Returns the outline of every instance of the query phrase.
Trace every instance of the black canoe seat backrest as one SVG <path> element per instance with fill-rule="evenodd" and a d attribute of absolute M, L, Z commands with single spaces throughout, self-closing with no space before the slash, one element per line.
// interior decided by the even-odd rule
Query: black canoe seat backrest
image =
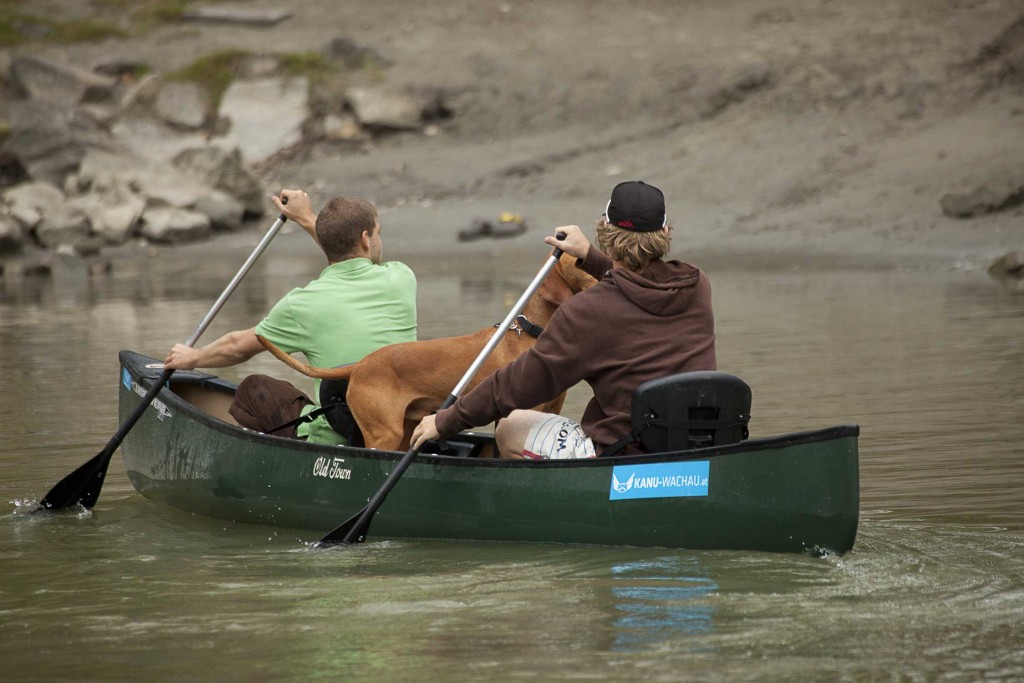
<path fill-rule="evenodd" d="M 321 381 L 319 392 L 319 399 L 320 405 L 324 410 L 324 416 L 333 430 L 345 439 L 350 446 L 362 447 L 364 443 L 362 435 L 346 400 L 347 389 L 349 384 L 347 380 L 336 380 L 326 379 Z"/>
<path fill-rule="evenodd" d="M 726 373 L 711 371 L 702 371 L 676 374 L 643 383 L 636 390 L 632 401 L 631 416 L 633 430 L 647 452 L 675 451 L 737 443 L 747 438 L 752 400 L 751 389 L 742 379 Z"/>

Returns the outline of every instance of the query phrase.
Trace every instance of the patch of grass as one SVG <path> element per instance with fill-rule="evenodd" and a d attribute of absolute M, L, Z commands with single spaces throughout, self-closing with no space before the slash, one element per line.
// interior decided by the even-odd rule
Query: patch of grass
<path fill-rule="evenodd" d="M 109 22 L 100 20 L 88 19 L 62 21 L 39 17 L 21 12 L 2 12 L 3 7 L 0 8 L 0 46 L 8 47 L 32 40 L 53 43 L 63 43 L 96 42 L 112 37 L 125 37 L 126 33 Z"/>
<path fill-rule="evenodd" d="M 318 74 L 325 73 L 333 69 L 333 67 L 323 54 L 313 51 L 297 53 L 287 53 L 279 56 L 283 70 L 290 75 L 303 75 L 314 77 Z"/>
<path fill-rule="evenodd" d="M 210 102 L 213 112 L 217 110 L 224 93 L 236 76 L 240 67 L 252 53 L 242 50 L 223 50 L 206 55 L 194 61 L 189 65 L 166 76 L 171 80 L 180 80 L 193 82 L 204 90 Z"/>
<path fill-rule="evenodd" d="M 22 41 L 22 36 L 12 20 L 8 17 L 0 18 L 0 47 L 8 47 L 16 45 Z"/>
<path fill-rule="evenodd" d="M 120 14 L 129 14 L 134 22 L 149 25 L 179 21 L 190 2 L 186 0 L 93 0 L 93 5 L 101 9 Z"/>
<path fill-rule="evenodd" d="M 74 43 L 99 41 L 113 37 L 125 37 L 130 34 L 146 33 L 158 25 L 179 21 L 191 0 L 92 0 L 91 6 L 94 10 L 88 18 L 60 19 L 31 13 L 31 4 L 23 0 L 0 0 L 0 47 L 9 47 L 32 41 L 48 43 Z"/>

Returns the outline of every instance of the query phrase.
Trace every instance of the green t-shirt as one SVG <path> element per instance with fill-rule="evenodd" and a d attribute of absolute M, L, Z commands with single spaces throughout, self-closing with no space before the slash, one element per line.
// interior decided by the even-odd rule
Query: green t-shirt
<path fill-rule="evenodd" d="M 256 333 L 266 338 L 287 353 L 302 352 L 311 366 L 326 368 L 353 363 L 382 346 L 416 340 L 416 279 L 411 269 L 399 262 L 387 262 L 376 266 L 368 258 L 354 258 L 330 265 L 316 279 L 304 287 L 295 289 L 282 298 L 256 327 Z M 321 415 L 312 422 L 299 425 L 298 436 L 308 436 L 308 441 L 318 443 L 344 444 L 344 439 L 331 429 L 325 417 Z M 318 401 L 320 380 L 315 380 L 314 401 Z M 303 413 L 311 412 L 317 406 L 309 406 Z"/>

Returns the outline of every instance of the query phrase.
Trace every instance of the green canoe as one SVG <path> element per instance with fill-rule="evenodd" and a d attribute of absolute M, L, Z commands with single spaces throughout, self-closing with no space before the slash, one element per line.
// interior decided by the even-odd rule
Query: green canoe
<path fill-rule="evenodd" d="M 449 455 L 419 454 L 376 514 L 372 537 L 432 538 L 818 553 L 845 553 L 854 546 L 859 515 L 858 426 L 837 426 L 828 429 L 746 441 L 733 445 L 678 452 L 568 461 L 506 461 L 483 456 L 494 443 L 490 434 L 467 433 L 447 442 Z M 234 521 L 327 532 L 362 509 L 401 458 L 403 453 L 314 444 L 253 432 L 234 425 L 226 412 L 236 385 L 206 373 L 178 372 L 121 444 L 131 484 L 145 497 L 188 511 Z M 121 351 L 120 420 L 126 419 L 162 371 L 153 359 L 128 351 Z"/>

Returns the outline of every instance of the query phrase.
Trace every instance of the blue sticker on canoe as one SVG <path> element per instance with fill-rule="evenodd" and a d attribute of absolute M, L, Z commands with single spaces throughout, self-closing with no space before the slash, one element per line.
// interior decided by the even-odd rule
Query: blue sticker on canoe
<path fill-rule="evenodd" d="M 131 388 L 131 377 L 129 372 L 127 368 L 123 368 L 122 383 L 130 392 Z"/>
<path fill-rule="evenodd" d="M 609 500 L 674 497 L 696 497 L 708 495 L 709 475 L 709 461 L 688 461 L 684 462 L 626 465 L 616 466 L 612 471 Z"/>

